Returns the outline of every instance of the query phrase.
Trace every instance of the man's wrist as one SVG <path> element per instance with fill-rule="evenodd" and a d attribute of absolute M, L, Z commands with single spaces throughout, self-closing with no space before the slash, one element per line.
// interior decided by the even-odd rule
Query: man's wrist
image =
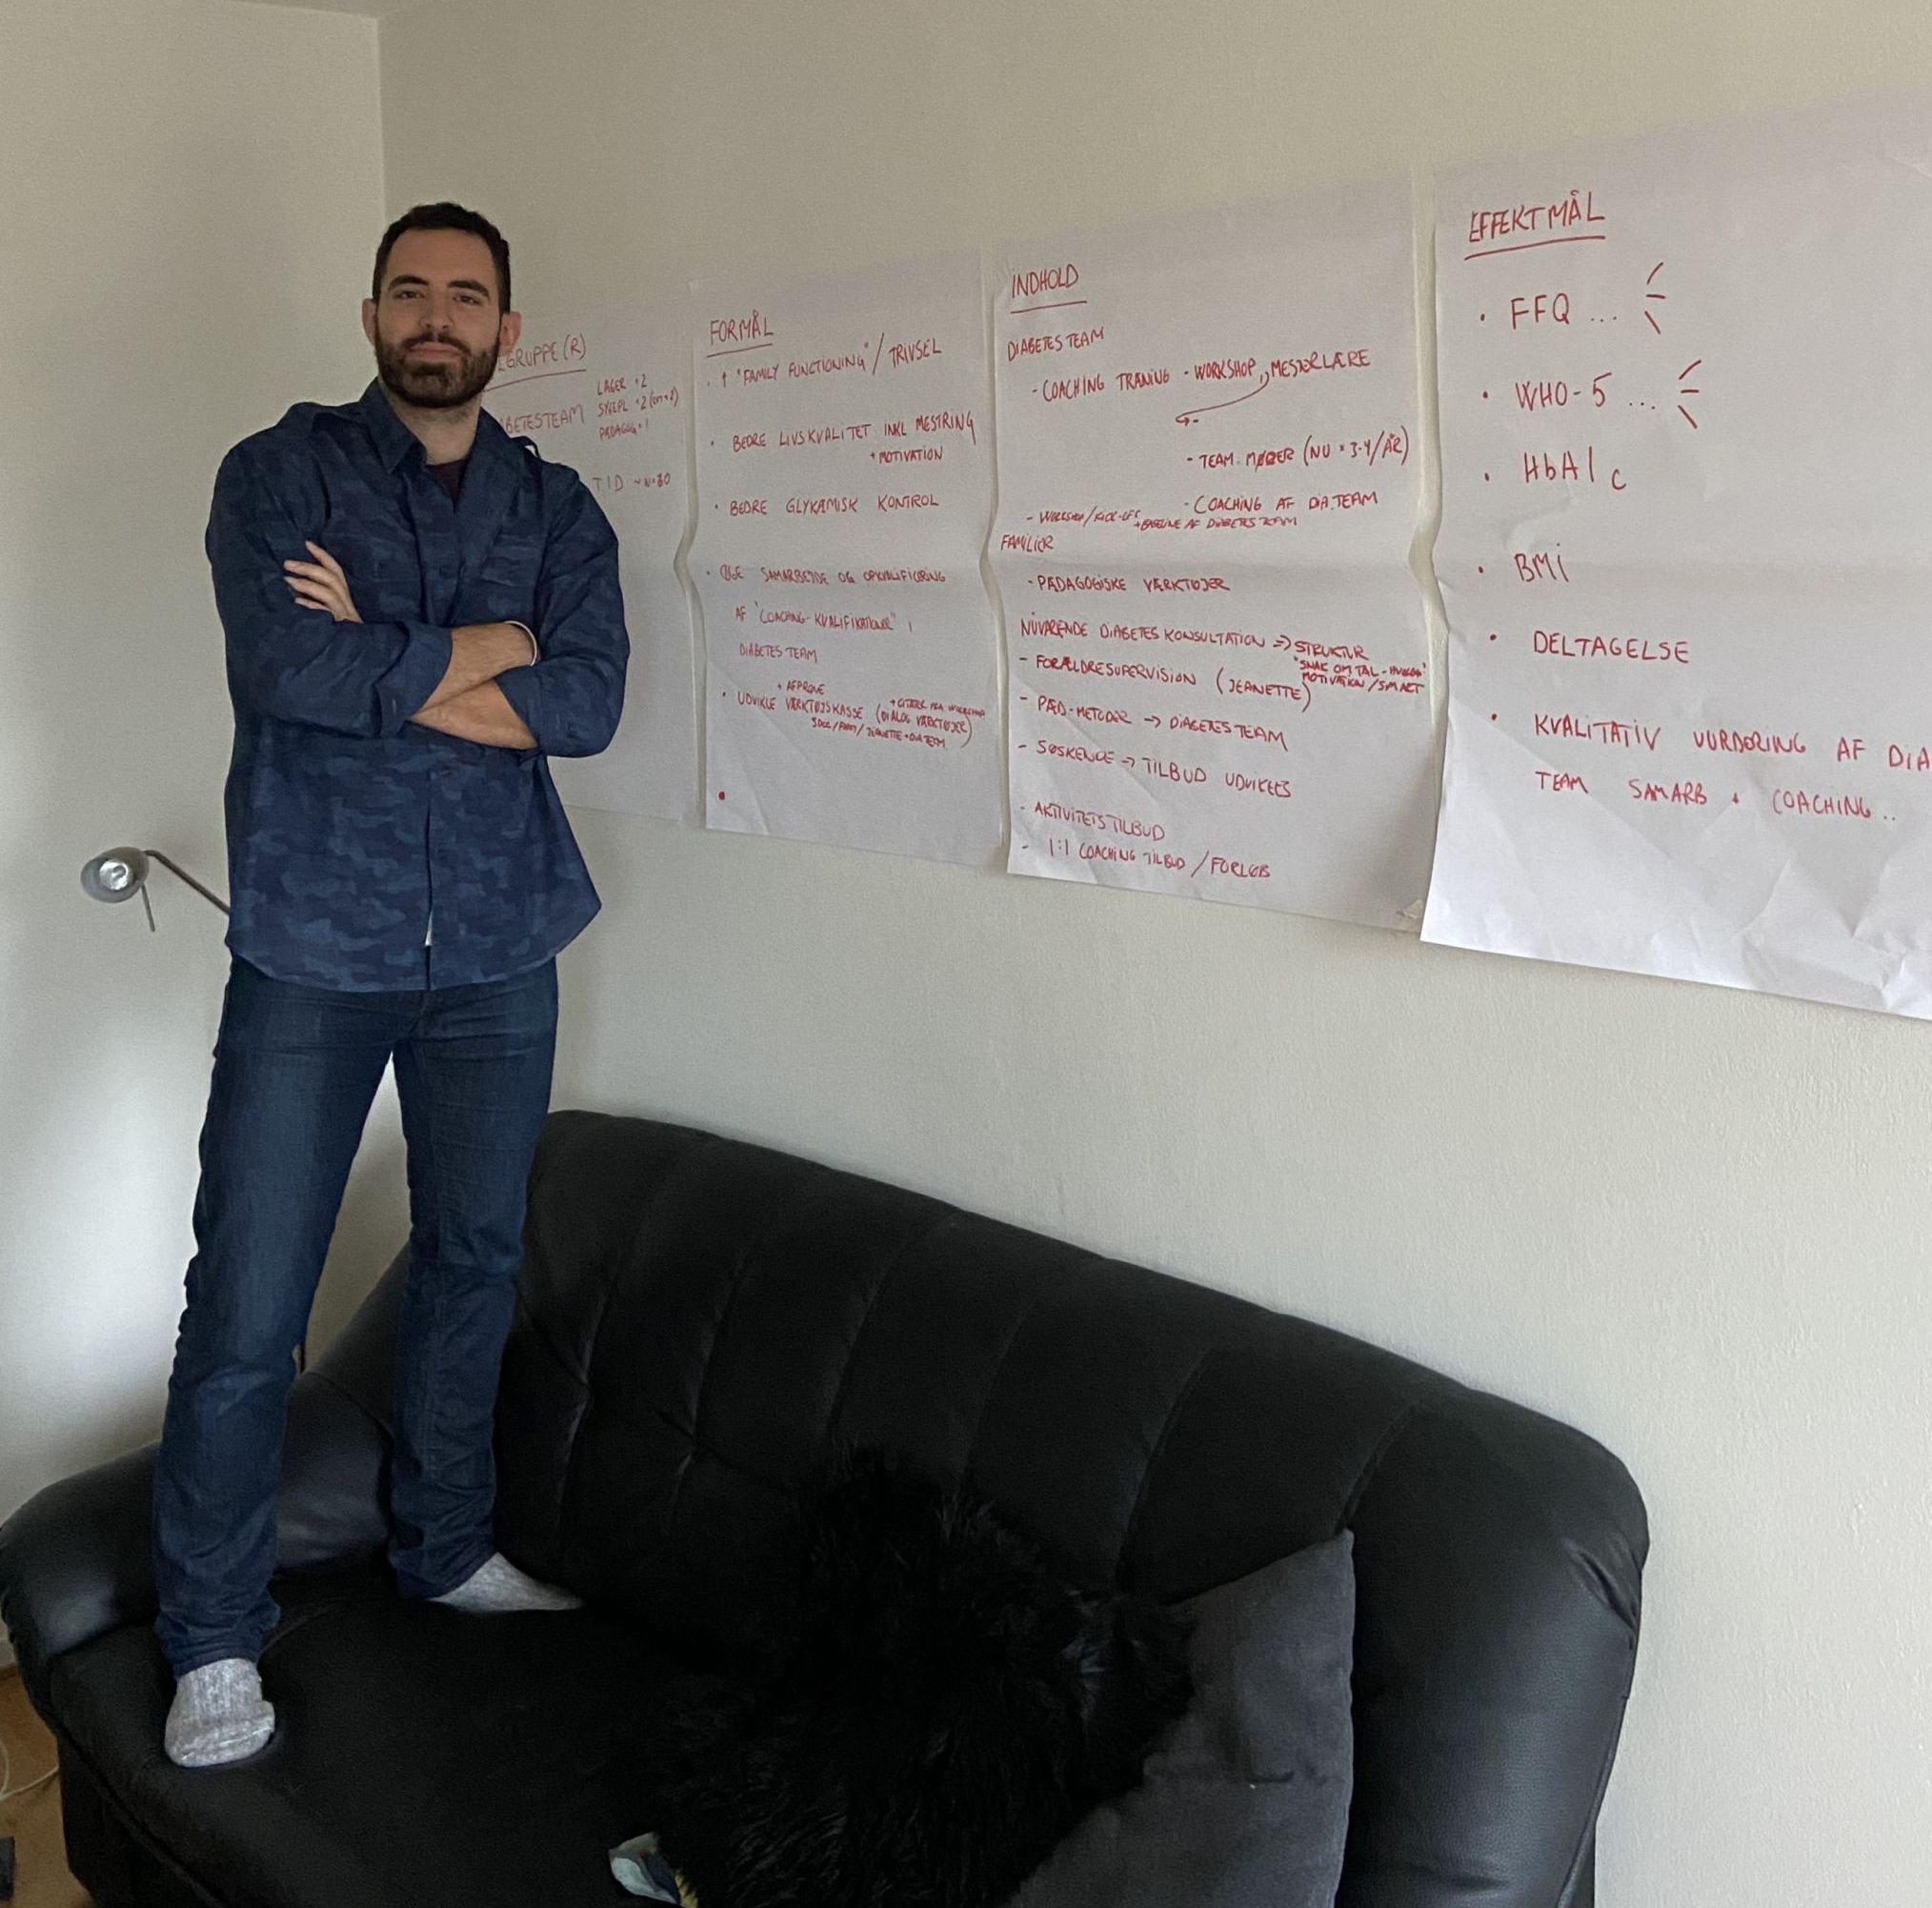
<path fill-rule="evenodd" d="M 540 652 L 535 633 L 526 624 L 514 619 L 505 619 L 511 627 L 520 631 L 529 639 L 531 653 L 528 661 L 533 666 L 540 660 Z"/>

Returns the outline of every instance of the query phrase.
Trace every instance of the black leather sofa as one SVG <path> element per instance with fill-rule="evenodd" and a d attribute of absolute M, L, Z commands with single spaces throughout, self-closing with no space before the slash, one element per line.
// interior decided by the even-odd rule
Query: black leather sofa
<path fill-rule="evenodd" d="M 171 1685 L 154 1636 L 149 1541 L 151 1445 L 44 1489 L 0 1528 L 0 1603 L 33 1704 L 58 1739 L 70 1865 L 103 1908 L 571 1908 L 623 1900 L 606 1851 L 647 1826 L 624 1772 L 652 1724 L 652 1692 L 722 1633 L 742 1587 L 739 1543 L 771 1523 L 780 1491 L 836 1438 L 888 1443 L 930 1465 L 970 1473 L 1096 1585 L 1117 1578 L 1184 1597 L 1351 1526 L 1358 1575 L 1354 1782 L 1342 1908 L 1582 1908 L 1593 1900 L 1593 1838 L 1634 1666 L 1646 1522 L 1624 1467 L 1579 1432 L 1335 1332 L 806 1159 L 647 1119 L 556 1112 L 535 1162 L 520 1307 L 502 1367 L 496 1442 L 498 1540 L 515 1563 L 585 1595 L 585 1610 L 481 1617 L 398 1597 L 384 1559 L 388 1404 L 401 1258 L 291 1394 L 273 1589 L 284 1613 L 260 1665 L 280 1726 L 268 1751 L 233 1768 L 177 1770 L 160 1747 Z"/>

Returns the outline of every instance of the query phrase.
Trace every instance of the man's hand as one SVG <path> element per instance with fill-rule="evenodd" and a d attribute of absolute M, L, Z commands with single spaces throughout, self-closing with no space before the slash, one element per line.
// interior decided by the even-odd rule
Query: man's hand
<path fill-rule="evenodd" d="M 419 711 L 410 719 L 416 724 L 473 742 L 519 751 L 534 749 L 534 737 L 493 679 Z"/>
<path fill-rule="evenodd" d="M 532 638 L 519 627 L 510 622 L 457 626 L 451 632 L 451 660 L 439 684 L 415 713 L 417 717 L 479 686 L 492 685 L 498 674 L 529 665 Z"/>
<path fill-rule="evenodd" d="M 300 603 L 329 612 L 337 622 L 358 623 L 362 621 L 352 596 L 347 577 L 338 562 L 318 544 L 305 539 L 306 548 L 319 560 L 312 562 L 287 558 L 284 563 L 285 578 Z"/>

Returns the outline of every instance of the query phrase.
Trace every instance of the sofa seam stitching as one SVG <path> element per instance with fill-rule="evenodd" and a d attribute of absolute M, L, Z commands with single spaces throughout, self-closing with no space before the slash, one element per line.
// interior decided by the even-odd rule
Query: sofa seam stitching
<path fill-rule="evenodd" d="M 590 1376 L 604 1326 L 617 1288 L 635 1255 L 637 1245 L 653 1214 L 668 1194 L 674 1178 L 688 1160 L 710 1146 L 726 1144 L 724 1135 L 708 1133 L 683 1149 L 674 1159 L 640 1214 L 622 1258 L 605 1282 L 594 1324 L 587 1339 L 587 1356 L 582 1373 L 575 1372 L 550 1347 L 581 1392 L 571 1424 L 564 1466 L 557 1492 L 553 1551 L 561 1558 L 565 1541 L 565 1530 L 583 1428 L 587 1419 L 592 1392 Z M 519 1281 L 517 1301 L 528 1308 Z"/>
<path fill-rule="evenodd" d="M 962 1463 L 962 1475 L 970 1477 L 974 1472 L 974 1459 L 1008 1362 L 1018 1340 L 1040 1308 L 1080 1267 L 1107 1263 L 1106 1255 L 1090 1251 L 1073 1265 L 1057 1268 L 1032 1298 L 1002 1347 L 994 1368 Z"/>
<path fill-rule="evenodd" d="M 389 1441 L 393 1441 L 393 1427 L 386 1423 L 358 1397 L 330 1373 L 312 1369 L 311 1373 L 300 1376 L 312 1376 L 318 1383 L 331 1389 L 346 1401 Z"/>
<path fill-rule="evenodd" d="M 1156 1467 L 1164 1450 L 1180 1413 L 1210 1361 L 1221 1348 L 1218 1345 L 1211 1345 L 1202 1350 L 1170 1405 L 1159 1433 L 1151 1448 L 1115 1558 L 1113 1576 L 1117 1585 L 1143 1508 Z"/>
<path fill-rule="evenodd" d="M 1370 1453 L 1344 1500 L 1336 1534 L 1341 1529 L 1351 1527 L 1377 1472 L 1390 1450 L 1422 1410 L 1422 1400 L 1411 1397 L 1401 1408 Z"/>
<path fill-rule="evenodd" d="M 877 1304 L 892 1277 L 899 1272 L 915 1250 L 929 1245 L 947 1226 L 965 1215 L 956 1208 L 948 1208 L 924 1231 L 908 1236 L 888 1261 L 867 1299 L 863 1314 L 847 1348 L 845 1359 L 821 1435 L 828 1439 L 832 1437 L 855 1368 L 857 1351 Z"/>
<path fill-rule="evenodd" d="M 707 1339 L 686 1436 L 691 1446 L 679 1466 L 662 1525 L 668 1538 L 674 1533 L 676 1512 L 699 1445 L 703 1407 L 715 1356 L 751 1269 L 753 1258 L 789 1221 L 807 1194 L 838 1170 L 820 1164 L 810 1177 L 800 1182 L 769 1224 L 741 1246 L 727 1298 Z"/>

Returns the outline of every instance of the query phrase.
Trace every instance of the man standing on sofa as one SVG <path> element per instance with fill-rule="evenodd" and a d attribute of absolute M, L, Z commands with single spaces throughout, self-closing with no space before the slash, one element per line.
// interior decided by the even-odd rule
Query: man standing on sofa
<path fill-rule="evenodd" d="M 480 411 L 480 395 L 520 333 L 503 236 L 481 215 L 444 202 L 413 208 L 385 232 L 362 315 L 378 373 L 353 404 L 302 403 L 229 452 L 217 473 L 207 537 L 236 728 L 225 800 L 232 905 L 227 983 L 200 1153 L 195 1235 L 154 1482 L 152 1544 L 160 1641 L 176 1683 L 164 1746 L 182 1767 L 229 1762 L 264 1747 L 276 1726 L 256 1664 L 280 1608 L 269 1594 L 287 1395 L 350 1166 L 383 1070 L 393 1060 L 408 1155 L 412 1249 L 396 1334 L 391 1558 L 401 1594 L 473 1610 L 574 1608 L 580 1599 L 528 1577 L 494 1550 L 493 1421 L 502 1352 L 513 1316 L 528 1175 L 550 1096 L 557 998 L 554 958 L 600 907 L 544 761 L 605 749 L 619 720 L 628 655 L 614 532 L 585 484 Z"/>

